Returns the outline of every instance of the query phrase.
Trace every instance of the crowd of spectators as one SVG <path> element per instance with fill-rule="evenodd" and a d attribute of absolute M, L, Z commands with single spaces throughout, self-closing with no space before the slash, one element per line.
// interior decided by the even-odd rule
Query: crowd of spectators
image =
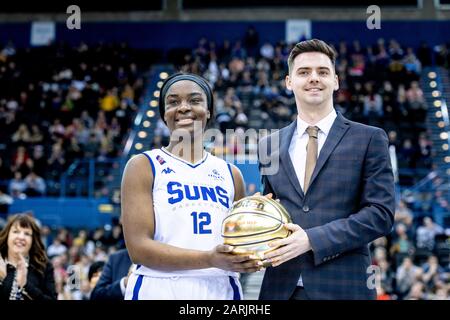
<path fill-rule="evenodd" d="M 430 49 L 424 42 L 419 48 L 403 47 L 394 39 L 389 40 L 380 39 L 372 46 L 362 46 L 357 40 L 351 43 L 343 42 L 333 44 L 337 52 L 336 71 L 339 77 L 340 89 L 336 92 L 334 100 L 336 109 L 352 120 L 384 128 L 390 138 L 390 145 L 395 146 L 399 168 L 410 173 L 401 183 L 412 185 L 432 168 L 432 156 L 431 141 L 427 134 L 425 123 L 427 107 L 420 84 L 420 78 L 422 69 L 433 64 L 447 66 L 450 59 L 448 52 L 440 47 Z M 216 127 L 225 133 L 227 128 L 242 132 L 249 128 L 264 129 L 280 128 L 286 125 L 296 117 L 296 108 L 293 93 L 285 87 L 285 76 L 288 72 L 287 61 L 292 45 L 282 41 L 275 43 L 260 43 L 258 34 L 251 26 L 242 39 L 234 42 L 225 40 L 221 45 L 202 37 L 189 54 L 185 54 L 177 68 L 182 71 L 187 71 L 200 74 L 207 78 L 214 87 L 216 106 Z M 235 146 L 230 139 L 224 147 L 228 153 L 244 152 L 246 147 Z M 158 146 L 167 139 L 168 132 L 158 130 L 153 145 Z"/>
<path fill-rule="evenodd" d="M 129 128 L 144 88 L 144 83 L 134 50 L 125 44 L 88 46 L 82 43 L 77 48 L 61 44 L 41 48 L 15 49 L 13 44 L 9 43 L 0 51 L 0 124 L 3 129 L 0 134 L 0 187 L 3 193 L 16 198 L 44 195 L 58 195 L 60 175 L 77 159 L 107 160 L 120 155 L 125 134 Z M 362 47 L 358 41 L 334 43 L 338 55 L 336 69 L 340 82 L 340 88 L 335 95 L 335 108 L 352 120 L 383 127 L 389 135 L 390 145 L 395 146 L 399 168 L 412 170 L 401 183 L 412 185 L 432 167 L 432 148 L 425 126 L 426 106 L 420 83 L 420 73 L 423 68 L 432 64 L 448 66 L 450 58 L 446 45 L 430 49 L 424 42 L 419 48 L 403 47 L 394 39 L 387 41 L 380 39 L 374 45 Z M 279 129 L 296 117 L 295 96 L 286 88 L 284 79 L 287 72 L 287 59 L 292 45 L 282 41 L 275 43 L 261 43 L 257 31 L 251 26 L 242 39 L 233 42 L 226 39 L 221 45 L 202 37 L 189 54 L 184 55 L 176 67 L 180 70 L 203 74 L 214 87 L 216 106 L 215 126 L 225 133 L 227 129 L 234 129 L 238 134 L 249 128 Z M 214 147 L 230 155 L 245 151 L 257 141 L 247 141 L 247 146 L 238 145 L 238 140 L 228 139 L 221 145 L 217 140 Z M 157 126 L 152 146 L 156 147 L 166 144 L 168 137 L 168 131 L 161 119 Z"/>
<path fill-rule="evenodd" d="M 380 238 L 370 244 L 372 263 L 371 270 L 368 270 L 370 283 L 376 286 L 379 300 L 450 300 L 450 230 L 446 230 L 436 223 L 428 216 L 418 220 L 402 200 L 397 207 L 395 217 L 394 231 L 386 237 Z M 92 292 L 110 255 L 118 250 L 126 248 L 121 225 L 118 221 L 113 219 L 112 223 L 92 230 L 84 229 L 73 229 L 61 227 L 53 229 L 37 221 L 41 229 L 43 243 L 47 254 L 54 268 L 56 289 L 59 300 L 89 300 Z"/>
<path fill-rule="evenodd" d="M 374 271 L 378 295 L 378 299 L 387 300 L 450 300 L 450 229 L 445 229 L 428 216 L 417 218 L 404 202 L 400 201 L 397 207 L 395 215 L 394 231 L 386 237 L 378 239 L 371 243 L 372 263 L 375 267 Z"/>
<path fill-rule="evenodd" d="M 59 45 L 42 48 L 16 50 L 12 44 L 8 44 L 0 51 L 0 186 L 0 213 L 15 199 L 56 193 L 60 175 L 76 159 L 94 159 L 103 161 L 120 155 L 123 138 L 129 128 L 144 88 L 144 81 L 131 49 L 124 44 L 89 46 L 82 44 L 75 48 Z M 336 71 L 340 80 L 340 89 L 335 95 L 335 108 L 350 119 L 384 128 L 388 134 L 390 145 L 395 146 L 399 168 L 415 170 L 422 168 L 428 172 L 432 167 L 431 143 L 424 124 L 427 110 L 420 84 L 421 69 L 432 64 L 450 67 L 450 55 L 445 46 L 430 48 L 424 43 L 419 48 L 403 47 L 395 40 L 380 40 L 372 46 L 362 47 L 358 41 L 334 43 L 337 52 Z M 216 105 L 215 126 L 223 132 L 233 128 L 236 135 L 250 128 L 281 128 L 296 117 L 295 99 L 291 91 L 287 90 L 284 80 L 287 70 L 287 59 L 292 45 L 281 41 L 277 43 L 260 43 L 258 33 L 250 27 L 242 41 L 225 41 L 219 45 L 203 37 L 191 52 L 185 55 L 177 69 L 204 75 L 214 87 Z M 378 239 L 371 244 L 372 260 L 376 268 L 378 299 L 449 299 L 450 267 L 450 234 L 434 216 L 418 217 L 411 209 L 413 203 L 400 201 L 397 208 L 394 231 L 387 237 Z M 124 247 L 120 224 L 115 224 L 94 230 L 54 230 L 42 225 L 44 243 L 55 270 L 58 299 L 87 299 L 109 254 Z M 229 141 L 215 141 L 214 148 L 230 154 L 245 152 L 252 143 L 240 147 L 236 138 Z M 166 145 L 169 134 L 167 127 L 159 119 L 151 147 Z M 441 208 L 448 211 L 448 201 Z"/>
<path fill-rule="evenodd" d="M 0 143 L 0 186 L 2 193 L 17 198 L 31 197 L 45 195 L 59 195 L 61 174 L 77 159 L 107 161 L 120 155 L 123 148 L 122 144 L 140 100 L 144 86 L 141 63 L 133 49 L 124 44 L 99 44 L 92 47 L 82 43 L 76 48 L 61 43 L 39 48 L 16 49 L 10 42 L 0 52 Z"/>
<path fill-rule="evenodd" d="M 111 225 L 105 225 L 94 230 L 82 229 L 73 230 L 65 227 L 53 229 L 41 224 L 42 239 L 45 246 L 47 255 L 54 268 L 55 282 L 56 289 L 58 296 L 58 300 L 89 300 L 91 293 L 95 286 L 99 278 L 103 268 L 109 257 L 112 253 L 125 248 L 125 244 L 121 225 L 114 219 Z"/>

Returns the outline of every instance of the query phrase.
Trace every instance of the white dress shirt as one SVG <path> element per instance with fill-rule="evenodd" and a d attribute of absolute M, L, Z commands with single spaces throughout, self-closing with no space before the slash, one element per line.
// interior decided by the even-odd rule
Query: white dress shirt
<path fill-rule="evenodd" d="M 289 149 L 289 154 L 302 190 L 304 190 L 304 183 L 306 160 L 307 153 L 306 148 L 309 139 L 309 135 L 306 131 L 307 127 L 312 125 L 306 122 L 299 117 L 297 117 L 297 127 L 292 137 Z M 328 115 L 314 125 L 319 128 L 318 135 L 318 157 L 333 124 L 337 116 L 336 111 L 333 109 Z M 301 275 L 297 284 L 299 286 L 303 286 L 302 277 Z"/>

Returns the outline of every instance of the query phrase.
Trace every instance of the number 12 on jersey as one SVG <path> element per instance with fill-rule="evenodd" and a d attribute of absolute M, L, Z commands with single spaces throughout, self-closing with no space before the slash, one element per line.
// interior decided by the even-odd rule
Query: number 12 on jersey
<path fill-rule="evenodd" d="M 211 218 L 210 214 L 206 212 L 202 212 L 198 213 L 196 212 L 192 212 L 191 215 L 193 218 L 193 230 L 194 234 L 211 234 L 213 231 L 206 226 L 209 226 L 211 222 Z"/>

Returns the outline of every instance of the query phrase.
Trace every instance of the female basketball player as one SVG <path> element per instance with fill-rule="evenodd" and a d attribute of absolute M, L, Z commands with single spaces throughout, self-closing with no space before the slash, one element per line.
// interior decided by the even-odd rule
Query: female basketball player
<path fill-rule="evenodd" d="M 123 176 L 121 194 L 124 233 L 131 260 L 137 265 L 129 279 L 126 291 L 125 300 L 168 299 L 214 299 L 221 300 L 242 298 L 242 291 L 238 278 L 238 272 L 255 272 L 262 266 L 260 261 L 252 260 L 250 256 L 237 256 L 229 253 L 233 247 L 222 245 L 221 224 L 233 202 L 245 196 L 243 179 L 239 169 L 205 151 L 202 144 L 204 131 L 208 120 L 213 117 L 213 94 L 207 82 L 202 78 L 193 74 L 176 74 L 166 79 L 160 91 L 160 112 L 171 133 L 169 146 L 159 149 L 155 149 L 134 157 L 128 162 Z"/>

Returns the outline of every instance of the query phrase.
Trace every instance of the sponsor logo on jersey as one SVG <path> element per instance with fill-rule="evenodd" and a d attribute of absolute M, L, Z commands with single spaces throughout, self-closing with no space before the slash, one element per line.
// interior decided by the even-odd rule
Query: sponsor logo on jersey
<path fill-rule="evenodd" d="M 226 179 L 215 169 L 211 172 L 213 173 L 208 174 L 208 178 L 209 177 L 215 180 L 223 181 Z"/>
<path fill-rule="evenodd" d="M 165 167 L 162 171 L 162 173 L 166 174 L 175 173 L 175 171 L 168 167 L 166 169 Z"/>

